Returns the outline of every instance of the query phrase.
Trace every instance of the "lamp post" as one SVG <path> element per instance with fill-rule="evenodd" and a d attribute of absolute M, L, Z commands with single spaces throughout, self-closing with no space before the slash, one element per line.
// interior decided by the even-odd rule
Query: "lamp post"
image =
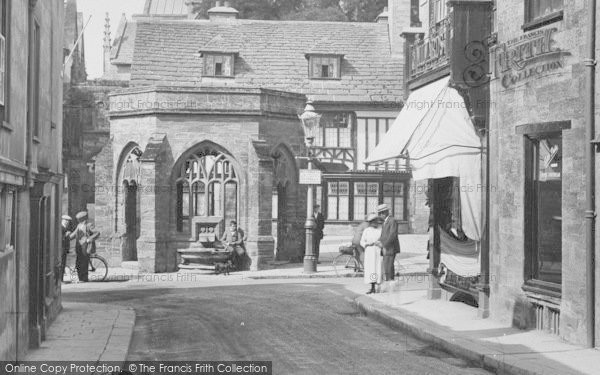
<path fill-rule="evenodd" d="M 315 221 L 313 211 L 313 185 L 309 183 L 307 191 L 307 216 L 305 224 L 306 235 L 305 254 L 303 261 L 304 263 L 304 273 L 316 273 L 317 264 L 314 252 L 313 243 L 313 238 L 315 225 Z M 303 113 L 298 116 L 302 123 L 308 155 L 308 170 L 312 170 L 313 167 L 311 151 L 316 133 L 318 131 L 321 115 L 316 113 L 311 101 L 307 101 L 306 106 Z"/>

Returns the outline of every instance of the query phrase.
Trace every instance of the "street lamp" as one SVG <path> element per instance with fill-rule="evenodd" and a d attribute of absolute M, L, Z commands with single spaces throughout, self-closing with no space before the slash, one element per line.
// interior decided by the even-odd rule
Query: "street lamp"
<path fill-rule="evenodd" d="M 315 273 L 317 266 L 313 245 L 314 245 L 313 238 L 315 223 L 313 212 L 313 185 L 309 183 L 307 191 L 307 216 L 305 224 L 306 236 L 304 263 L 304 273 Z M 322 115 L 316 113 L 311 101 L 307 101 L 306 106 L 303 113 L 298 116 L 302 123 L 308 155 L 308 171 L 313 169 L 311 151 L 315 136 L 319 128 L 320 120 Z"/>

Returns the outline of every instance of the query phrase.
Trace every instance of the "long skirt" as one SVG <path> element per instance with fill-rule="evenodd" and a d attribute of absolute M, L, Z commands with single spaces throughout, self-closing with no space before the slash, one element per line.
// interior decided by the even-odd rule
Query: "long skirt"
<path fill-rule="evenodd" d="M 381 284 L 383 280 L 382 263 L 381 249 L 376 246 L 370 246 L 366 247 L 364 255 L 364 283 L 369 284 L 374 283 Z"/>

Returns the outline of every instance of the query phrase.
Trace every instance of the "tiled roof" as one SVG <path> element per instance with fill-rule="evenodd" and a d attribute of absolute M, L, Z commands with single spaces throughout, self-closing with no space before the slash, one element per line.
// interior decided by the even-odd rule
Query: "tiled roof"
<path fill-rule="evenodd" d="M 144 8 L 144 14 L 147 15 L 187 15 L 188 10 L 185 4 L 186 0 L 146 0 Z"/>
<path fill-rule="evenodd" d="M 387 23 L 377 23 L 282 21 L 231 20 L 221 22 L 205 20 L 160 20 L 139 18 L 137 22 L 137 32 L 131 78 L 131 85 L 164 85 L 187 86 L 226 85 L 245 87 L 261 87 L 307 94 L 314 101 L 356 102 L 401 102 L 403 62 L 399 59 L 391 59 Z M 198 52 L 204 47 L 220 47 L 239 52 L 235 62 L 235 78 L 201 78 L 202 62 Z M 308 64 L 305 54 L 316 51 L 343 54 L 341 80 L 312 80 L 308 78 Z"/>
<path fill-rule="evenodd" d="M 133 51 L 137 25 L 135 21 L 128 21 L 124 16 L 120 22 L 111 49 L 111 63 L 116 64 L 131 64 L 133 57 Z"/>

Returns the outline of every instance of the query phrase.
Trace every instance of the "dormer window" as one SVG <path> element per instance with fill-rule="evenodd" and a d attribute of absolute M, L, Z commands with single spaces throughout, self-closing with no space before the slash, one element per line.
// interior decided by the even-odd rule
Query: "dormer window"
<path fill-rule="evenodd" d="M 210 77 L 234 77 L 234 54 L 207 52 L 203 52 L 203 76 Z"/>
<path fill-rule="evenodd" d="M 309 61 L 309 77 L 312 79 L 341 79 L 341 65 L 342 55 L 331 55 L 309 54 L 307 57 Z"/>

